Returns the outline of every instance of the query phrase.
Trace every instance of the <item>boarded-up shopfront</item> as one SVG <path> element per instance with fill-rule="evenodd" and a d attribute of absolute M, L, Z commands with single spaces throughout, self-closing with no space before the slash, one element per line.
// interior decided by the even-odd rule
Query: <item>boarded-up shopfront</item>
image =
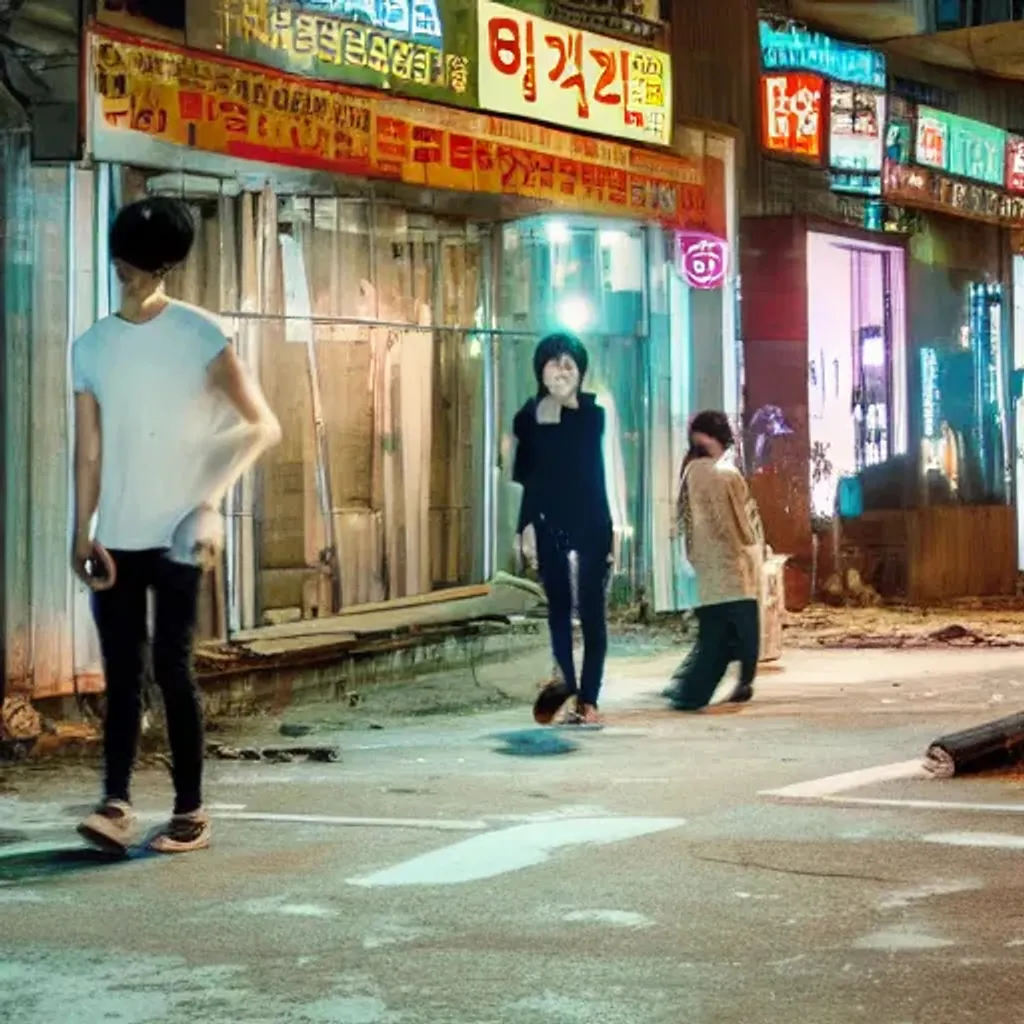
<path fill-rule="evenodd" d="M 695 403 L 736 407 L 733 309 L 734 168 L 730 140 L 672 122 L 671 58 L 651 47 L 584 33 L 580 80 L 567 73 L 557 43 L 577 34 L 521 10 L 490 4 L 411 4 L 406 18 L 371 24 L 308 4 L 227 3 L 189 9 L 185 28 L 149 22 L 114 4 L 88 32 L 85 92 L 89 169 L 63 168 L 65 218 L 78 232 L 60 271 L 77 283 L 66 297 L 69 335 L 116 308 L 119 299 L 106 248 L 107 226 L 120 204 L 151 193 L 181 196 L 191 205 L 201 229 L 193 257 L 169 282 L 174 295 L 220 314 L 227 332 L 259 376 L 284 428 L 284 442 L 228 498 L 228 544 L 222 569 L 208 580 L 203 630 L 210 636 L 478 583 L 511 566 L 511 531 L 519 492 L 508 480 L 511 415 L 535 389 L 529 354 L 541 333 L 559 326 L 580 332 L 592 355 L 591 383 L 610 412 L 609 466 L 616 512 L 618 592 L 627 597 L 655 589 L 662 607 L 686 606 L 673 581 L 669 522 L 682 431 Z M 98 686 L 98 667 L 86 600 L 68 581 L 70 633 L 62 639 L 82 687 Z M 722 273 L 701 281 L 679 259 L 700 240 L 718 254 Z M 71 675 L 47 680 L 47 693 L 69 692 Z"/>

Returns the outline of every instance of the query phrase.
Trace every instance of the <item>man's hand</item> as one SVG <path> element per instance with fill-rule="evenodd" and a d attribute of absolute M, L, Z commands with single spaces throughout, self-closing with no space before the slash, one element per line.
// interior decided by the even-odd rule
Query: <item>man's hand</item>
<path fill-rule="evenodd" d="M 205 503 L 196 509 L 178 526 L 172 546 L 172 550 L 177 550 L 180 558 L 186 549 L 193 564 L 205 573 L 217 568 L 224 548 L 224 521 L 218 509 L 209 503 Z"/>
<path fill-rule="evenodd" d="M 527 566 L 535 571 L 538 567 L 535 528 L 529 523 L 520 534 L 516 534 L 514 540 L 514 547 L 517 558 L 523 563 L 523 567 Z"/>
<path fill-rule="evenodd" d="M 116 580 L 116 566 L 107 550 L 87 536 L 76 538 L 72 553 L 72 568 L 78 578 L 93 592 L 102 592 L 112 588 Z"/>
<path fill-rule="evenodd" d="M 196 566 L 205 573 L 213 570 L 219 563 L 221 552 L 219 545 L 210 541 L 197 541 L 193 549 L 193 556 Z"/>

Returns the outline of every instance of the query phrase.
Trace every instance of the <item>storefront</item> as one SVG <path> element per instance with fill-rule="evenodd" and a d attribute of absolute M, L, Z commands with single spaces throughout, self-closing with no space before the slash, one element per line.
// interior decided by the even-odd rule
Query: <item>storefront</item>
<path fill-rule="evenodd" d="M 191 25 L 150 27 L 119 7 L 88 33 L 87 126 L 88 169 L 61 168 L 63 224 L 74 225 L 76 244 L 63 250 L 68 339 L 119 302 L 106 248 L 106 226 L 119 204 L 147 194 L 178 194 L 193 206 L 201 232 L 193 257 L 169 282 L 174 294 L 216 312 L 263 383 L 284 427 L 284 442 L 228 499 L 228 548 L 223 569 L 209 579 L 202 626 L 206 636 L 479 582 L 511 564 L 511 526 L 519 495 L 508 481 L 511 415 L 535 388 L 529 356 L 540 332 L 559 326 L 579 331 L 592 354 L 591 382 L 609 411 L 608 462 L 617 531 L 616 593 L 624 599 L 653 594 L 660 607 L 679 607 L 669 568 L 669 525 L 685 423 L 697 404 L 738 407 L 732 245 L 735 233 L 732 141 L 671 123 L 671 63 L 668 54 L 559 27 L 513 7 L 453 3 L 410 7 L 408 22 L 366 27 L 298 5 Z M 97 661 L 87 604 L 64 573 L 74 672 L 87 688 Z M 565 38 L 584 56 L 575 82 Z M 709 280 L 701 279 L 702 251 L 714 253 Z M 50 693 L 68 690 L 68 677 L 47 684 Z"/>
<path fill-rule="evenodd" d="M 890 110 L 883 192 L 886 202 L 900 205 L 911 229 L 909 248 L 909 368 L 912 457 L 909 542 L 920 548 L 919 558 L 906 561 L 907 589 L 928 601 L 964 595 L 1007 595 L 1015 593 L 1018 561 L 1014 474 L 1015 426 L 1011 393 L 1013 358 L 1013 266 L 1010 231 L 1024 223 L 1024 184 L 1015 173 L 1021 141 L 1003 129 L 903 99 L 894 99 Z"/>
<path fill-rule="evenodd" d="M 770 544 L 794 556 L 789 584 L 793 605 L 800 607 L 839 569 L 856 568 L 885 595 L 925 601 L 1012 591 L 1013 580 L 999 560 L 1017 565 L 1010 535 L 1007 408 L 1009 381 L 1003 305 L 1009 290 L 1006 228 L 1014 224 L 1019 204 L 1004 188 L 1005 132 L 913 104 L 887 78 L 884 55 L 789 26 L 762 22 L 762 150 L 769 161 L 801 165 L 803 210 L 791 217 L 746 218 L 743 223 L 743 284 L 748 460 Z M 956 486 L 937 484 L 937 466 L 951 463 L 947 452 L 958 452 Z M 975 557 L 968 549 L 979 530 L 992 532 L 992 553 Z"/>

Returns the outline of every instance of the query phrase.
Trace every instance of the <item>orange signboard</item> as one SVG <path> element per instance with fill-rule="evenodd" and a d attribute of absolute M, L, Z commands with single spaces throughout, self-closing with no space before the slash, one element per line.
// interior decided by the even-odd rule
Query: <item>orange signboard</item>
<path fill-rule="evenodd" d="M 823 155 L 823 121 L 822 112 L 825 83 L 819 75 L 801 72 L 780 72 L 762 74 L 761 85 L 762 107 L 762 144 L 767 152 L 798 157 L 819 162 Z"/>
<path fill-rule="evenodd" d="M 90 39 L 91 105 L 90 146 L 96 159 L 130 160 L 124 144 L 128 135 L 227 156 L 370 178 L 385 178 L 425 187 L 518 196 L 588 212 L 658 219 L 671 226 L 708 227 L 723 220 L 719 211 L 706 210 L 704 162 L 527 123 L 304 79 L 297 76 L 96 30 Z"/>

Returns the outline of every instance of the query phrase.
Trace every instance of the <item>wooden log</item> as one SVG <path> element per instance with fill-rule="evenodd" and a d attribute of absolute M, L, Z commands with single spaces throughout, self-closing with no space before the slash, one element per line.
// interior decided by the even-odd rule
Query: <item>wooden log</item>
<path fill-rule="evenodd" d="M 1024 712 L 938 738 L 929 747 L 926 753 L 924 767 L 933 775 L 944 778 L 1014 765 L 1024 759 Z"/>

